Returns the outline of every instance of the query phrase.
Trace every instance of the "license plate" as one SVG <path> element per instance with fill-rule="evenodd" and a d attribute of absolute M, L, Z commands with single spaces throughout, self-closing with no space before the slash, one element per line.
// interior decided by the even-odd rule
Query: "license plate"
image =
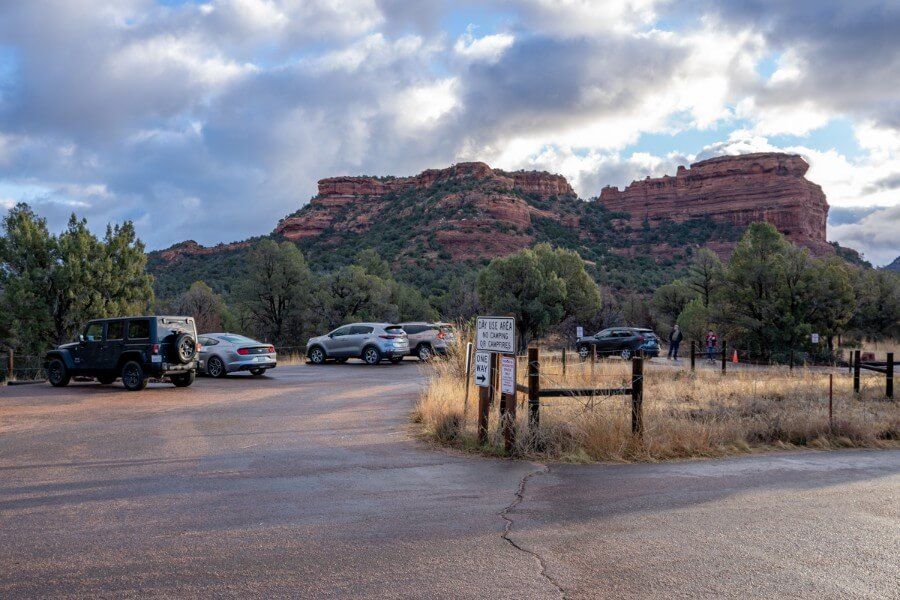
<path fill-rule="evenodd" d="M 154 363 L 161 363 L 162 361 L 162 356 L 160 355 L 152 355 L 151 358 L 151 362 Z"/>

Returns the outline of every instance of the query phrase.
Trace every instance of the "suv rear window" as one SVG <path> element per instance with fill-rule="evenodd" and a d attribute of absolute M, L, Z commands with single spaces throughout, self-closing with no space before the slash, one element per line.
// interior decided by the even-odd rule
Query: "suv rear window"
<path fill-rule="evenodd" d="M 393 334 L 401 334 L 405 333 L 403 327 L 402 327 L 398 325 L 392 325 L 394 326 L 389 326 L 385 327 L 385 332 Z"/>
<path fill-rule="evenodd" d="M 184 333 L 188 333 L 192 335 L 196 335 L 193 320 L 189 318 L 185 319 L 169 318 L 159 318 L 157 325 L 158 340 L 161 342 L 172 335 L 176 336 Z"/>
<path fill-rule="evenodd" d="M 128 321 L 128 338 L 132 340 L 139 339 L 149 339 L 150 335 L 149 321 L 145 319 Z"/>

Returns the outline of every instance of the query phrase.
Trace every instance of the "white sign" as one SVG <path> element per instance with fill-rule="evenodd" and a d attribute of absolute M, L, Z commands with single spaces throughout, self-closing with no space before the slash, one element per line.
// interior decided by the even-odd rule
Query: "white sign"
<path fill-rule="evenodd" d="M 579 326 L 577 327 L 576 328 L 576 338 L 580 338 L 584 336 L 584 332 L 583 327 Z"/>
<path fill-rule="evenodd" d="M 474 375 L 476 386 L 483 387 L 490 387 L 490 359 L 491 353 L 486 351 L 476 351 L 474 357 Z"/>
<path fill-rule="evenodd" d="M 515 319 L 511 317 L 478 317 L 476 323 L 476 349 L 512 354 L 516 351 L 516 342 Z"/>
<path fill-rule="evenodd" d="M 500 380 L 501 378 L 500 389 L 502 394 L 513 395 L 516 391 L 516 360 L 514 356 L 500 356 Z"/>
<path fill-rule="evenodd" d="M 817 333 L 812 333 L 811 336 L 811 342 L 814 344 L 818 344 L 819 342 L 819 334 Z"/>

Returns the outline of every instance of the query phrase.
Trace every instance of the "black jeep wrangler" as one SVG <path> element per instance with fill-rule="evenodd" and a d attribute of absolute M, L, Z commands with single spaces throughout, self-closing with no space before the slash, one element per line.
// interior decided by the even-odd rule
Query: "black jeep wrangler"
<path fill-rule="evenodd" d="M 197 367 L 198 349 L 197 334 L 193 318 L 180 316 L 142 316 L 91 320 L 74 342 L 62 345 L 46 354 L 44 367 L 51 385 L 58 387 L 67 385 L 73 376 L 92 377 L 106 386 L 120 377 L 126 390 L 137 391 L 145 388 L 150 378 L 167 379 L 180 388 L 193 384 Z"/>

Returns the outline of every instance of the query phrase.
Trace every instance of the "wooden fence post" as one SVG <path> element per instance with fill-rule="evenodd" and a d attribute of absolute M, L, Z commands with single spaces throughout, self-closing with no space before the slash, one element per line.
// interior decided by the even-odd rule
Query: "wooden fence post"
<path fill-rule="evenodd" d="M 691 371 L 695 371 L 696 353 L 696 341 L 691 339 L 690 358 L 690 367 Z"/>
<path fill-rule="evenodd" d="M 468 341 L 466 349 L 465 383 L 464 407 L 463 416 L 463 425 L 465 424 L 467 411 L 471 373 L 472 359 L 473 355 L 472 350 L 473 345 Z"/>
<path fill-rule="evenodd" d="M 488 426 L 490 405 L 490 396 L 491 392 L 489 387 L 479 387 L 478 420 L 477 429 L 479 445 L 485 445 L 487 441 Z"/>
<path fill-rule="evenodd" d="M 567 365 L 566 366 L 567 361 L 566 359 L 567 351 L 565 347 L 563 347 L 562 350 L 562 355 L 561 359 L 562 365 L 562 373 L 565 378 L 566 373 Z"/>
<path fill-rule="evenodd" d="M 830 433 L 833 433 L 833 374 L 829 374 L 829 429 Z"/>
<path fill-rule="evenodd" d="M 791 349 L 789 355 L 789 371 L 793 372 L 794 366 L 794 351 L 795 350 Z"/>
<path fill-rule="evenodd" d="M 721 370 L 723 376 L 726 372 L 727 364 L 727 341 L 723 339 L 722 344 Z"/>
<path fill-rule="evenodd" d="M 632 359 L 632 433 L 642 439 L 643 433 L 643 414 L 642 410 L 643 394 L 643 358 L 636 357 Z"/>
<path fill-rule="evenodd" d="M 534 430 L 539 426 L 540 414 L 540 402 L 539 398 L 540 390 L 540 379 L 539 350 L 533 347 L 528 349 L 528 366 L 527 375 L 528 395 L 529 417 L 529 426 Z"/>
<path fill-rule="evenodd" d="M 860 358 L 861 350 L 855 350 L 853 356 L 853 390 L 855 394 L 860 394 L 860 366 L 861 356 Z"/>
<path fill-rule="evenodd" d="M 14 351 L 11 347 L 8 349 L 7 364 L 7 374 L 6 379 L 9 381 L 13 380 L 14 376 Z"/>
<path fill-rule="evenodd" d="M 892 352 L 887 353 L 886 370 L 886 398 L 893 399 L 893 375 L 894 371 L 893 367 L 894 361 L 894 353 Z"/>

